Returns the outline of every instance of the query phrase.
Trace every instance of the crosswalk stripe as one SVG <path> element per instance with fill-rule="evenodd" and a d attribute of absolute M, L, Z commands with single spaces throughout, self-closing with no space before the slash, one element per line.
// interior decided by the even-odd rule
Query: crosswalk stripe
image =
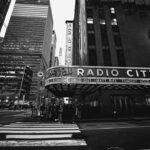
<path fill-rule="evenodd" d="M 0 134 L 4 134 L 5 135 L 3 140 L 0 140 L 0 147 L 15 147 L 32 146 L 30 147 L 38 146 L 42 147 L 47 146 L 57 146 L 55 147 L 62 146 L 87 146 L 87 145 L 84 139 L 80 139 L 74 138 L 74 134 L 81 134 L 81 132 L 77 124 L 69 124 L 49 123 L 38 123 L 34 122 L 30 123 L 31 122 L 25 123 L 22 122 L 18 123 L 13 123 L 8 125 L 4 125 L 0 127 Z"/>
<path fill-rule="evenodd" d="M 22 133 L 27 134 L 39 134 L 37 133 L 43 134 L 41 133 L 45 134 L 48 133 L 46 134 L 51 133 L 80 133 L 80 130 L 58 130 L 60 131 L 56 130 L 54 130 L 48 131 L 50 130 L 42 131 L 39 130 L 38 132 L 37 130 L 33 131 L 34 130 L 28 131 L 23 131 L 21 130 L 17 131 L 13 130 L 15 131 L 11 130 L 10 131 L 8 130 L 1 130 L 0 133 L 17 133 L 21 134 L 19 133 L 24 134 Z"/>
<path fill-rule="evenodd" d="M 16 140 L 10 140 L 0 141 L 0 146 L 3 147 L 11 147 L 26 146 L 44 146 L 42 147 L 49 146 L 57 146 L 55 147 L 62 146 L 85 146 L 87 145 L 85 141 L 81 139 L 76 139 L 78 140 L 74 139 L 73 140 L 71 139 L 67 140 L 38 140 L 40 141 L 34 140 L 29 140 L 21 141 L 23 140 L 18 141 L 20 140 L 14 141 Z"/>
<path fill-rule="evenodd" d="M 6 135 L 6 139 L 44 139 L 59 138 L 71 138 L 72 136 L 72 134 L 58 134 L 44 135 L 39 135 L 35 134 L 37 135 Z"/>
<path fill-rule="evenodd" d="M 13 126 L 18 127 L 25 127 L 23 126 L 28 127 L 79 127 L 77 125 L 73 125 L 63 124 L 52 124 L 48 123 L 50 124 L 15 124 L 5 125 L 5 127 L 15 127 Z"/>
<path fill-rule="evenodd" d="M 43 128 L 36 128 L 32 127 L 28 128 L 29 127 L 24 128 L 26 127 L 22 128 L 18 128 L 12 127 L 14 128 L 10 127 L 12 128 L 0 127 L 0 131 L 3 130 L 14 130 L 19 131 L 20 130 L 24 131 L 28 130 L 26 131 L 30 130 L 34 130 L 32 131 L 39 130 L 43 131 L 46 130 L 76 130 L 80 128 L 75 127 L 77 128 L 62 128 L 60 127 L 61 128 L 56 127 L 58 128 L 49 128 L 51 127 L 47 128 L 49 127 Z"/>
<path fill-rule="evenodd" d="M 35 125 L 33 124 L 38 125 L 60 125 L 58 126 L 63 125 L 77 126 L 78 125 L 74 123 L 68 124 L 70 123 L 49 123 L 51 122 L 47 123 L 33 122 L 27 122 L 23 123 L 23 122 L 18 123 L 17 122 L 9 124 L 11 125 L 15 124 L 16 125 Z"/>
<path fill-rule="evenodd" d="M 32 127 L 37 128 L 43 128 L 43 127 L 47 128 L 45 127 L 50 128 L 61 128 L 59 127 L 64 128 L 80 128 L 77 126 L 65 126 L 67 125 L 61 126 L 51 126 L 53 125 L 42 126 L 36 125 L 38 126 L 34 125 L 29 125 L 31 126 L 27 125 L 21 126 L 15 125 L 9 126 L 11 125 L 5 125 L 2 127 L 12 128 L 16 127 L 17 128 L 27 128 L 25 127 L 31 128 L 29 127 L 34 128 Z"/>

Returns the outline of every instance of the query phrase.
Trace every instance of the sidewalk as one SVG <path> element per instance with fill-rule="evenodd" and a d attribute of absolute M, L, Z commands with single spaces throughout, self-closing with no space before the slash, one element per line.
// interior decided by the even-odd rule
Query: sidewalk
<path fill-rule="evenodd" d="M 105 118 L 91 119 L 77 119 L 76 122 L 103 122 L 116 121 L 116 122 L 121 121 L 131 121 L 146 120 L 150 120 L 150 117 L 119 117 L 117 118 Z"/>
<path fill-rule="evenodd" d="M 146 120 L 150 120 L 150 117 L 130 117 L 122 118 L 124 117 L 120 118 L 122 117 L 118 118 L 106 118 L 90 119 L 76 119 L 75 122 L 78 123 L 83 123 L 90 122 L 88 123 L 93 122 L 112 122 L 110 121 L 114 122 L 127 121 L 139 121 Z M 34 122 L 52 122 L 48 119 L 46 119 L 36 115 L 32 115 L 32 112 L 27 112 L 25 115 L 25 120 L 26 120 Z M 63 120 L 64 124 L 66 122 L 71 122 L 71 119 L 70 121 L 66 120 Z"/>

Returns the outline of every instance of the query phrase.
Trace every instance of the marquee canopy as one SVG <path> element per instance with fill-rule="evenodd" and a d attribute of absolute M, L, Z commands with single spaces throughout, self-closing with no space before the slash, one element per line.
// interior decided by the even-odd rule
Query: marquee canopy
<path fill-rule="evenodd" d="M 142 89 L 149 88 L 150 86 L 150 68 L 138 67 L 114 67 L 94 66 L 56 66 L 58 67 L 54 67 L 47 69 L 45 77 L 45 87 L 48 89 L 57 96 L 69 96 L 82 95 L 86 95 L 94 92 L 98 89 L 123 89 L 121 90 L 128 89 Z"/>

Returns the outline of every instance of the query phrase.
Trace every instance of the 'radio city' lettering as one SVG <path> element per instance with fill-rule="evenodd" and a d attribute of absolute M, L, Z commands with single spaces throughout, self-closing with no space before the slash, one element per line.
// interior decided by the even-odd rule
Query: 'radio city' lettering
<path fill-rule="evenodd" d="M 77 66 L 73 67 L 68 67 L 64 66 L 66 67 L 58 67 L 50 69 L 48 69 L 46 76 L 46 78 L 53 77 L 60 77 L 64 76 L 77 77 L 98 77 L 115 78 L 150 78 L 150 68 L 137 68 L 131 67 L 133 68 L 125 67 L 97 67 L 99 66 L 95 67 L 92 68 L 91 66 L 87 67 L 81 66 L 83 67 Z M 71 59 L 68 59 L 68 63 L 69 61 Z"/>
<path fill-rule="evenodd" d="M 140 77 L 140 73 L 142 77 L 146 77 L 147 70 L 134 70 L 130 69 L 126 71 L 128 72 L 127 73 L 128 77 Z M 150 70 L 147 71 L 150 72 Z"/>
<path fill-rule="evenodd" d="M 102 69 L 96 69 L 96 73 L 93 69 L 89 69 L 85 71 L 85 69 L 79 68 L 77 70 L 77 76 L 94 76 L 92 77 L 97 76 L 99 77 L 104 76 L 108 76 L 106 77 L 111 76 L 115 77 L 119 76 L 119 71 L 116 69 L 110 69 L 112 70 L 104 69 L 106 70 Z"/>

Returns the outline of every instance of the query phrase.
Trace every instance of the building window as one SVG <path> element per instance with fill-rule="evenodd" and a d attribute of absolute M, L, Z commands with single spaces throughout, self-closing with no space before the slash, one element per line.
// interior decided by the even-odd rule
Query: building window
<path fill-rule="evenodd" d="M 87 18 L 93 18 L 93 13 L 92 9 L 89 9 L 88 7 L 87 12 Z"/>
<path fill-rule="evenodd" d="M 126 66 L 124 54 L 122 49 L 118 49 L 117 52 L 118 66 Z"/>
<path fill-rule="evenodd" d="M 109 46 L 109 44 L 107 32 L 107 27 L 104 25 L 100 25 L 101 35 L 102 45 L 105 46 Z"/>
<path fill-rule="evenodd" d="M 115 25 L 112 25 L 112 28 L 113 32 L 119 33 L 119 27 Z"/>
<path fill-rule="evenodd" d="M 89 65 L 92 66 L 96 66 L 97 64 L 97 60 L 96 49 L 95 48 L 93 49 L 94 48 L 89 48 L 88 54 L 89 56 L 88 57 L 89 61 Z"/>
<path fill-rule="evenodd" d="M 101 40 L 102 38 L 102 45 L 105 46 L 109 46 L 109 44 L 107 34 L 103 35 L 102 34 Z"/>
<path fill-rule="evenodd" d="M 114 35 L 114 38 L 115 46 L 120 46 L 118 47 L 122 46 L 121 38 L 120 35 Z"/>
<path fill-rule="evenodd" d="M 100 25 L 106 25 L 106 23 L 105 19 L 100 19 Z"/>
<path fill-rule="evenodd" d="M 103 55 L 104 65 L 107 66 L 111 66 L 112 65 L 111 61 L 111 57 L 109 49 L 103 49 Z"/>
<path fill-rule="evenodd" d="M 102 8 L 100 9 L 99 10 L 99 18 L 101 19 L 105 19 L 105 13 L 103 8 Z"/>
<path fill-rule="evenodd" d="M 93 24 L 93 18 L 87 18 L 87 24 Z"/>
<path fill-rule="evenodd" d="M 114 17 L 111 21 L 111 25 L 119 25 L 117 23 L 117 19 L 115 18 Z"/>
<path fill-rule="evenodd" d="M 111 7 L 110 10 L 112 14 L 115 14 L 115 8 L 113 7 Z"/>
<path fill-rule="evenodd" d="M 94 28 L 94 25 L 92 24 L 87 24 L 87 30 L 91 30 L 90 31 L 92 30 L 93 32 Z"/>
<path fill-rule="evenodd" d="M 88 34 L 88 45 L 95 45 L 95 38 L 94 34 Z"/>
<path fill-rule="evenodd" d="M 102 34 L 107 34 L 107 29 L 105 25 L 100 25 L 100 29 Z"/>

